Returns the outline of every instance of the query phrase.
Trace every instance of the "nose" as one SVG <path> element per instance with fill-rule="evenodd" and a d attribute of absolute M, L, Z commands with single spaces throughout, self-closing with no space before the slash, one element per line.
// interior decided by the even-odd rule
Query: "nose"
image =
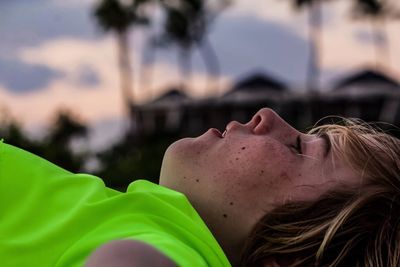
<path fill-rule="evenodd" d="M 227 125 L 226 129 L 228 133 L 232 131 L 242 131 L 252 133 L 257 135 L 261 135 L 268 134 L 272 136 L 283 138 L 288 138 L 294 135 L 300 134 L 299 132 L 291 126 L 279 116 L 276 112 L 269 108 L 263 108 L 258 111 L 248 123 L 244 124 L 240 123 L 236 121 L 232 121 Z"/>
<path fill-rule="evenodd" d="M 293 133 L 298 131 L 291 126 L 279 116 L 276 112 L 269 108 L 262 108 L 254 115 L 252 119 L 248 124 L 253 129 L 253 133 L 259 135 L 267 134 L 267 133 L 271 134 L 275 133 L 280 134 L 287 133 L 285 134 Z"/>
<path fill-rule="evenodd" d="M 275 118 L 279 116 L 271 109 L 269 108 L 262 108 L 255 114 L 249 123 L 248 123 L 253 130 L 254 135 L 255 134 L 259 134 L 260 135 L 265 134 L 272 130 L 273 127 L 275 122 Z"/>

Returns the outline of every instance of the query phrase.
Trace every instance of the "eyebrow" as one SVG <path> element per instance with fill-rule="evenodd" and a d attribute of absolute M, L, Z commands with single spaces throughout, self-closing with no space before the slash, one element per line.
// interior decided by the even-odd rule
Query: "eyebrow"
<path fill-rule="evenodd" d="M 331 142 L 329 137 L 327 133 L 323 133 L 319 136 L 324 140 L 324 153 L 323 158 L 325 159 L 329 153 L 331 149 Z"/>

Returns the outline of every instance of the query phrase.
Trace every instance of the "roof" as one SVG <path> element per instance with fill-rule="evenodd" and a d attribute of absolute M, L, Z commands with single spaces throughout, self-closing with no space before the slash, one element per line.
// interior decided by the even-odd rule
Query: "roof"
<path fill-rule="evenodd" d="M 262 73 L 255 73 L 248 76 L 238 81 L 234 86 L 231 91 L 228 92 L 229 95 L 235 92 L 257 92 L 270 91 L 272 90 L 278 92 L 286 91 L 288 89 L 287 85 L 280 81 L 276 78 Z"/>
<path fill-rule="evenodd" d="M 164 93 L 160 96 L 151 102 L 153 104 L 157 103 L 166 102 L 181 101 L 185 99 L 188 99 L 188 96 L 180 90 L 176 89 L 177 88 L 172 88 Z"/>
<path fill-rule="evenodd" d="M 375 84 L 379 84 L 386 87 L 396 88 L 400 88 L 400 83 L 396 80 L 381 72 L 374 70 L 367 69 L 355 73 L 341 80 L 334 86 L 333 90 L 342 90 L 350 86 L 364 84 L 369 84 L 373 83 Z"/>

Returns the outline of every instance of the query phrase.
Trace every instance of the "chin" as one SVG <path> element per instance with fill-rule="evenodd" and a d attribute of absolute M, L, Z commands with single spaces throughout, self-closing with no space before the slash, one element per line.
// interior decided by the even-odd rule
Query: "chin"
<path fill-rule="evenodd" d="M 184 191 L 183 188 L 186 188 L 187 184 L 190 180 L 189 177 L 191 177 L 192 172 L 196 164 L 193 164 L 198 161 L 198 156 L 196 152 L 196 146 L 193 138 L 185 138 L 176 141 L 169 146 L 164 154 L 160 172 L 159 184 L 180 192 Z"/>
<path fill-rule="evenodd" d="M 180 139 L 169 146 L 165 152 L 163 158 L 161 166 L 159 184 L 171 188 L 174 183 L 174 179 L 176 179 L 177 172 L 180 168 L 184 162 L 183 159 L 184 158 L 182 155 L 185 150 L 185 139 Z"/>
<path fill-rule="evenodd" d="M 176 141 L 169 146 L 165 152 L 162 164 L 164 165 L 165 163 L 180 164 L 180 165 L 185 163 L 185 159 L 193 157 L 193 155 L 192 154 L 195 148 L 193 140 L 193 138 L 184 138 Z"/>

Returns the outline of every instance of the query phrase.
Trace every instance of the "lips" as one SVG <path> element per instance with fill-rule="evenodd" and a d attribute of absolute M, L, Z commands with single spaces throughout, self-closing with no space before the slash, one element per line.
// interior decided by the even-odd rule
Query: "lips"
<path fill-rule="evenodd" d="M 218 129 L 214 128 L 209 129 L 216 135 L 221 138 L 223 138 L 225 133 L 225 130 L 224 133 L 221 133 Z"/>

